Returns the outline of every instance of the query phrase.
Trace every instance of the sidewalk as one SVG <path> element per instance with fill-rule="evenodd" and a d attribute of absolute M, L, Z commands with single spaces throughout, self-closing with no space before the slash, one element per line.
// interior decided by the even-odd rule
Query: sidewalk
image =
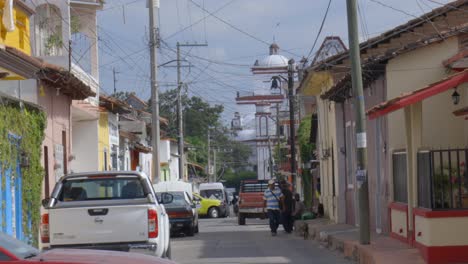
<path fill-rule="evenodd" d="M 318 241 L 324 246 L 331 250 L 336 250 L 344 254 L 345 257 L 361 264 L 396 264 L 424 264 L 425 262 L 419 253 L 417 249 L 409 247 L 408 245 L 384 235 L 371 234 L 371 245 L 359 245 L 359 231 L 356 227 L 344 224 L 336 224 L 332 223 L 327 219 L 313 219 L 315 220 L 299 221 L 295 221 L 295 234 L 306 239 L 313 239 Z"/>

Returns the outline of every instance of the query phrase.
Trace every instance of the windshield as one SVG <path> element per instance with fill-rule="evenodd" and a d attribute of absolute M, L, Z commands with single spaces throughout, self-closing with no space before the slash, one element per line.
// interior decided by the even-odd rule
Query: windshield
<path fill-rule="evenodd" d="M 59 195 L 58 200 L 62 202 L 78 201 L 97 200 L 130 199 L 146 198 L 141 181 L 135 177 L 107 177 L 105 178 L 95 178 L 75 179 L 65 180 L 61 191 Z"/>
<path fill-rule="evenodd" d="M 0 233 L 0 247 L 1 247 L 12 254 L 21 259 L 32 257 L 37 255 L 41 252 L 35 248 L 32 247 L 23 242 L 16 239 L 3 233 Z"/>
<path fill-rule="evenodd" d="M 166 192 L 173 196 L 173 199 L 171 203 L 165 204 L 165 206 L 174 207 L 183 207 L 187 206 L 188 203 L 183 192 Z M 158 199 L 161 199 L 161 193 L 156 193 Z"/>
<path fill-rule="evenodd" d="M 200 195 L 205 198 L 212 199 L 218 199 L 216 200 L 224 201 L 224 194 L 223 190 L 215 189 L 211 190 L 202 190 L 200 191 Z"/>

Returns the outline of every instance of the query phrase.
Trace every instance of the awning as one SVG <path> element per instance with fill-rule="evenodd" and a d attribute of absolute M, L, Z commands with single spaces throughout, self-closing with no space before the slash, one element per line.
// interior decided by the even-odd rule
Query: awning
<path fill-rule="evenodd" d="M 39 60 L 26 54 L 19 50 L 13 47 L 6 46 L 0 45 L 0 68 L 1 78 L 4 80 L 13 80 L 32 79 L 36 78 L 36 75 L 42 67 L 42 62 Z"/>
<path fill-rule="evenodd" d="M 450 76 L 442 80 L 435 83 L 429 85 L 421 89 L 404 94 L 396 98 L 387 101 L 377 105 L 368 110 L 367 113 L 369 119 L 374 119 L 413 104 L 421 101 L 448 90 L 456 87 L 463 83 L 468 82 L 468 69 Z"/>

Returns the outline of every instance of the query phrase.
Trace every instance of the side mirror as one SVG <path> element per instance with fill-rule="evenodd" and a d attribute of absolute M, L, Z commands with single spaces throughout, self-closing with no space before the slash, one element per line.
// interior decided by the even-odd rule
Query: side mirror
<path fill-rule="evenodd" d="M 50 199 L 51 198 L 46 198 L 42 200 L 42 205 L 44 208 L 48 208 L 49 207 Z"/>
<path fill-rule="evenodd" d="M 172 194 L 168 193 L 162 193 L 161 196 L 161 204 L 168 204 L 172 203 L 173 199 L 174 198 Z"/>

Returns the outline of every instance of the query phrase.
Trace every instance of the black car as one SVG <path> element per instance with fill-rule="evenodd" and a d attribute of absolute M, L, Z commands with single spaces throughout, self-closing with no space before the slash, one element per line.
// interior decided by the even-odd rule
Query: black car
<path fill-rule="evenodd" d="M 195 203 L 191 200 L 189 195 L 184 192 L 169 192 L 173 197 L 173 202 L 164 205 L 169 218 L 170 225 L 171 229 L 171 234 L 183 233 L 188 236 L 192 236 L 196 233 L 198 233 L 198 216 L 196 207 Z"/>

